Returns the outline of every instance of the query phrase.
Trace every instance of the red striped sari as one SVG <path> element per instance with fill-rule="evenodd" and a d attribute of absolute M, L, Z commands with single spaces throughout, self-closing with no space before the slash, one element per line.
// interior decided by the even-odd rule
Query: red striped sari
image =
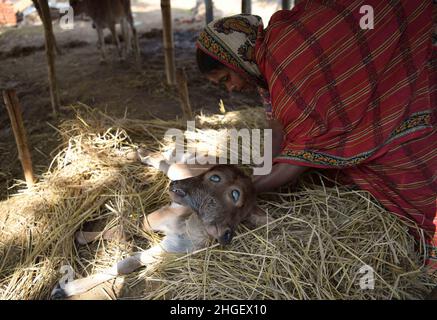
<path fill-rule="evenodd" d="M 259 32 L 255 49 L 256 63 L 268 84 L 272 105 L 272 117 L 279 120 L 285 128 L 286 137 L 282 152 L 274 161 L 311 167 L 339 169 L 359 187 L 370 192 L 390 211 L 419 225 L 426 232 L 430 258 L 428 262 L 437 266 L 436 250 L 437 140 L 435 128 L 437 94 L 436 49 L 432 45 L 432 1 L 396 0 L 316 1 L 304 1 L 290 11 L 279 11 L 273 15 L 265 32 Z M 359 23 L 361 17 L 360 8 L 363 4 L 372 6 L 374 13 L 374 29 L 362 30 Z"/>

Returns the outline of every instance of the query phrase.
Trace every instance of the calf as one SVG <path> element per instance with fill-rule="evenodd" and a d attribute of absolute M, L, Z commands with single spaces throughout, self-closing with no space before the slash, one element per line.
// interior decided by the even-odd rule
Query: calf
<path fill-rule="evenodd" d="M 133 42 L 134 52 L 138 63 L 139 61 L 139 47 L 137 33 L 133 19 L 130 0 L 70 0 L 70 4 L 74 11 L 74 15 L 85 14 L 90 16 L 97 31 L 99 45 L 101 53 L 101 61 L 106 61 L 105 45 L 103 31 L 106 27 L 110 30 L 114 42 L 117 48 L 120 59 L 124 59 L 129 52 L 132 46 L 132 36 L 133 38 Z M 120 24 L 123 38 L 123 46 L 120 45 L 120 42 L 116 32 L 116 24 Z"/>
<path fill-rule="evenodd" d="M 261 225 L 267 223 L 267 215 L 257 207 L 255 192 L 250 178 L 239 169 L 231 165 L 204 165 L 168 164 L 163 154 L 157 157 L 145 156 L 143 152 L 139 152 L 138 157 L 141 161 L 162 171 L 172 180 L 169 191 L 172 203 L 144 217 L 143 226 L 144 231 L 160 231 L 165 235 L 159 245 L 154 246 L 149 249 L 130 256 L 100 273 L 84 278 L 69 282 L 62 288 L 58 286 L 52 291 L 52 298 L 63 298 L 83 293 L 102 283 L 121 275 L 125 275 L 144 265 L 159 262 L 164 252 L 175 253 L 183 253 L 192 252 L 207 246 L 211 238 L 218 240 L 220 244 L 225 245 L 230 243 L 233 237 L 235 229 L 240 222 L 246 221 L 252 226 Z M 96 232 L 85 232 L 81 231 L 76 234 L 76 239 L 79 244 L 85 244 L 94 240 L 101 236 L 105 239 L 111 238 L 115 235 L 121 236 L 122 232 L 115 228 L 104 233 Z"/>

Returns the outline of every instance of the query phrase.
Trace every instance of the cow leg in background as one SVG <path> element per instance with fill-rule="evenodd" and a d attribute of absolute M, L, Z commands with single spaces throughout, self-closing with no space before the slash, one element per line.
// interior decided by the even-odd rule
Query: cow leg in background
<path fill-rule="evenodd" d="M 139 64 L 140 61 L 140 54 L 138 38 L 137 31 L 135 27 L 133 18 L 132 13 L 130 8 L 129 6 L 129 11 L 126 17 L 132 31 L 133 42 L 134 46 L 134 52 L 136 59 Z"/>
<path fill-rule="evenodd" d="M 99 48 L 101 53 L 101 61 L 102 63 L 106 62 L 105 44 L 104 41 L 103 30 L 101 26 L 100 25 L 96 25 L 96 29 L 98 37 Z"/>
<path fill-rule="evenodd" d="M 121 21 L 121 27 L 123 38 L 123 53 L 125 57 L 130 54 L 132 47 L 131 39 L 131 35 L 129 30 L 129 26 L 127 21 L 124 17 Z"/>
<path fill-rule="evenodd" d="M 125 58 L 123 57 L 122 53 L 119 38 L 117 34 L 116 29 L 115 23 L 110 22 L 112 23 L 109 24 L 109 28 L 112 35 L 113 40 L 117 49 L 119 55 L 119 59 L 122 60 Z"/>

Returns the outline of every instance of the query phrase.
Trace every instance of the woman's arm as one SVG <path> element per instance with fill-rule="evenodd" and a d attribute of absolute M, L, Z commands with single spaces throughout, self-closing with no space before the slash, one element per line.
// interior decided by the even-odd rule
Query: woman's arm
<path fill-rule="evenodd" d="M 268 126 L 272 131 L 272 154 L 273 158 L 277 156 L 280 153 L 284 136 L 282 124 L 278 121 L 274 119 L 270 119 L 269 121 L 268 119 Z"/>
<path fill-rule="evenodd" d="M 297 177 L 307 169 L 307 167 L 294 165 L 285 163 L 280 163 L 273 165 L 271 173 L 267 175 L 253 176 L 254 185 L 257 193 L 271 191 L 286 184 L 292 183 L 296 181 Z M 272 129 L 272 154 L 273 158 L 280 154 L 284 137 L 283 128 L 282 124 L 277 120 L 269 118 L 268 123 L 269 128 Z"/>
<path fill-rule="evenodd" d="M 306 171 L 309 167 L 299 166 L 295 165 L 286 163 L 280 163 L 273 165 L 271 173 L 267 175 L 261 175 L 253 177 L 253 181 L 255 188 L 256 192 L 259 193 L 271 191 L 284 185 L 292 183 L 296 181 L 300 174 Z"/>

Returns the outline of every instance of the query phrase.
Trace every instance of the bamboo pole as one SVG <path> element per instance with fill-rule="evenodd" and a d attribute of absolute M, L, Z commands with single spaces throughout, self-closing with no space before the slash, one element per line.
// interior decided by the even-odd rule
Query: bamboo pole
<path fill-rule="evenodd" d="M 175 84 L 175 67 L 174 46 L 172 26 L 171 11 L 171 7 L 170 0 L 161 0 L 161 7 L 163 26 L 163 41 L 166 69 L 167 82 L 170 86 Z"/>
<path fill-rule="evenodd" d="M 291 7 L 291 0 L 282 0 L 282 9 L 285 10 L 289 10 Z"/>
<path fill-rule="evenodd" d="M 190 120 L 194 119 L 193 118 L 192 110 L 189 98 L 189 94 L 186 74 L 184 69 L 180 68 L 178 68 L 176 74 L 176 81 L 178 89 L 181 106 L 182 111 L 185 119 Z"/>
<path fill-rule="evenodd" d="M 32 0 L 33 3 L 35 8 L 37 11 L 42 23 L 44 24 L 44 20 L 43 22 L 44 16 L 38 3 L 38 0 Z M 59 55 L 62 55 L 62 52 L 59 47 L 53 33 L 52 32 L 54 46 L 55 46 L 56 53 Z"/>
<path fill-rule="evenodd" d="M 30 153 L 28 146 L 27 138 L 22 117 L 21 109 L 15 90 L 11 89 L 7 89 L 3 91 L 3 96 L 7 111 L 8 112 L 16 143 L 17 144 L 18 154 L 23 170 L 25 179 L 28 187 L 32 186 L 35 182 L 33 173 L 32 164 Z"/>
<path fill-rule="evenodd" d="M 211 0 L 204 0 L 205 4 L 205 10 L 206 20 L 206 24 L 211 23 L 209 22 L 213 21 L 214 16 L 213 13 L 213 1 Z"/>
<path fill-rule="evenodd" d="M 52 109 L 56 117 L 59 112 L 59 107 L 60 103 L 56 77 L 55 62 L 55 55 L 54 38 L 51 19 L 50 12 L 47 0 L 37 0 L 43 17 L 42 21 L 44 26 L 45 37 L 46 57 L 47 55 L 48 70 L 49 86 L 50 90 Z"/>
<path fill-rule="evenodd" d="M 251 0 L 242 0 L 242 10 L 241 10 L 243 14 L 251 14 Z"/>

